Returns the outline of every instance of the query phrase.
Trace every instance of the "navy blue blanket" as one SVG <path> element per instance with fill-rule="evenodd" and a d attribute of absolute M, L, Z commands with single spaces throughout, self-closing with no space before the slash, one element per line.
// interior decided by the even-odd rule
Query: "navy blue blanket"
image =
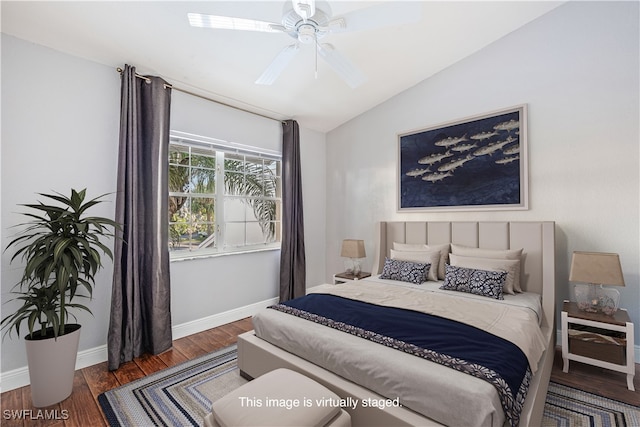
<path fill-rule="evenodd" d="M 529 384 L 531 373 L 526 356 L 515 344 L 477 328 L 448 319 L 411 310 L 382 306 L 326 294 L 312 294 L 269 307 L 287 313 L 377 342 L 455 369 L 488 381 L 496 387 L 509 424 L 517 425 Z"/>

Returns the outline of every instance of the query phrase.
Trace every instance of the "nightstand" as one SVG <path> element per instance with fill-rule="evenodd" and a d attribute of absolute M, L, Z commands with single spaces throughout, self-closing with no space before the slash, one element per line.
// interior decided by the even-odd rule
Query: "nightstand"
<path fill-rule="evenodd" d="M 367 272 L 361 272 L 355 276 L 353 273 L 341 272 L 343 273 L 338 273 L 333 275 L 333 281 L 334 285 L 343 283 L 352 282 L 366 278 L 371 276 L 371 273 Z"/>
<path fill-rule="evenodd" d="M 563 372 L 568 372 L 570 359 L 576 361 L 620 372 L 627 374 L 627 386 L 629 390 L 635 391 L 633 382 L 635 371 L 634 342 L 634 327 L 626 310 L 620 309 L 612 316 L 599 313 L 592 313 L 579 310 L 575 302 L 564 301 L 561 316 Z"/>

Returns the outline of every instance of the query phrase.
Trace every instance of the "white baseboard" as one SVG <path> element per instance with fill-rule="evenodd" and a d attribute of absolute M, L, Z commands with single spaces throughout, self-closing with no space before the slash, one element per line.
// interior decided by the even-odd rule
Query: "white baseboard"
<path fill-rule="evenodd" d="M 173 339 L 177 339 L 219 326 L 248 317 L 252 316 L 265 307 L 278 303 L 278 297 L 274 298 L 217 314 L 200 319 L 174 326 L 172 329 Z"/>
<path fill-rule="evenodd" d="M 261 309 L 278 302 L 278 297 L 256 303 L 182 324 L 173 326 L 172 329 L 173 340 L 177 339 L 213 328 L 254 315 Z M 0 373 L 0 392 L 4 392 L 28 385 L 30 384 L 28 368 L 26 366 L 9 371 Z M 107 361 L 107 345 L 101 346 L 78 352 L 76 363 L 76 369 L 80 369 Z"/>

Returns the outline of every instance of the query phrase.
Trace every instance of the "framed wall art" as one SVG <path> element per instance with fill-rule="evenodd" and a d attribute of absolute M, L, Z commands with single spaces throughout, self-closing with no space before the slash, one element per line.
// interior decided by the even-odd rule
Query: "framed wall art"
<path fill-rule="evenodd" d="M 398 211 L 449 210 L 515 210 L 528 209 L 527 132 L 527 105 L 521 105 L 398 135 Z"/>

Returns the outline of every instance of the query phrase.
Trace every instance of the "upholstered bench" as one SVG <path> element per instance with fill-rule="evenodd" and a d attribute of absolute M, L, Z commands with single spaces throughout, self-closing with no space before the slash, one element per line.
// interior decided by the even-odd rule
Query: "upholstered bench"
<path fill-rule="evenodd" d="M 212 404 L 212 411 L 204 420 L 207 427 L 289 426 L 294 427 L 348 427 L 352 424 L 350 415 L 339 406 L 340 397 L 320 384 L 296 372 L 281 368 L 267 373 L 240 387 Z"/>

